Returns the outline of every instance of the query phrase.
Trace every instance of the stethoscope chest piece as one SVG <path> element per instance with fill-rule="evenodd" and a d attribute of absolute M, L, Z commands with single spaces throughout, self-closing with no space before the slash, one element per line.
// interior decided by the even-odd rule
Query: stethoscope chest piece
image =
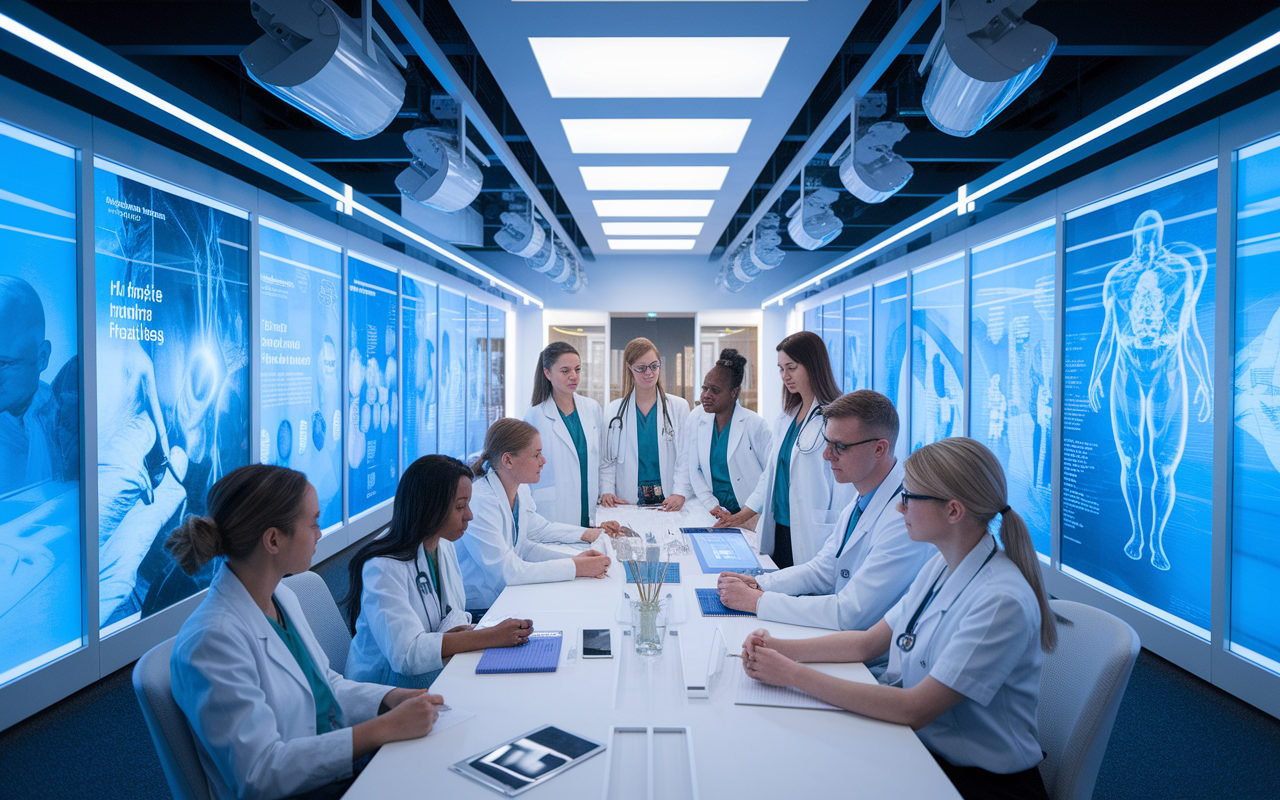
<path fill-rule="evenodd" d="M 914 646 L 916 639 L 915 633 L 902 633 L 897 640 L 897 644 L 900 649 L 905 652 L 909 652 Z"/>

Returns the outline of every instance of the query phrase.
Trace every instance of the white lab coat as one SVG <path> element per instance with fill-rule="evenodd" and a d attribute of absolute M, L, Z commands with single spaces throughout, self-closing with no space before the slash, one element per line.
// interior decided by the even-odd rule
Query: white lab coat
<path fill-rule="evenodd" d="M 757 577 L 758 586 L 766 592 L 757 601 L 757 616 L 764 620 L 837 630 L 868 630 L 881 620 L 909 588 L 929 559 L 938 552 L 933 546 L 909 539 L 904 518 L 896 509 L 904 473 L 903 463 L 899 461 L 876 489 L 841 553 L 841 545 L 850 518 L 857 506 L 856 499 L 843 510 L 821 551 L 809 562 Z"/>
<path fill-rule="evenodd" d="M 215 577 L 204 601 L 184 623 L 174 645 L 170 662 L 173 697 L 189 722 L 212 797 L 224 800 L 235 798 L 279 798 L 317 788 L 352 776 L 352 726 L 376 716 L 382 699 L 393 687 L 349 681 L 329 668 L 329 661 L 314 636 L 293 591 L 280 584 L 273 594 L 322 675 L 326 675 L 347 727 L 317 736 L 315 699 L 299 664 L 233 571 L 223 566 Z"/>
<path fill-rule="evenodd" d="M 570 543 L 576 540 L 580 544 L 584 527 L 549 522 L 536 512 L 536 504 L 527 485 L 521 485 L 517 493 L 520 513 L 518 542 L 515 538 L 514 517 L 501 481 L 492 470 L 473 481 L 473 493 L 470 504 L 474 518 L 469 525 L 467 533 L 458 543 L 458 556 L 469 604 L 476 609 L 491 607 L 505 585 L 571 580 L 576 577 L 576 564 L 570 560 L 573 554 L 541 543 L 551 541 Z"/>
<path fill-rule="evenodd" d="M 547 462 L 542 471 L 539 482 L 529 487 L 541 513 L 549 521 L 578 525 L 581 519 L 581 477 L 577 449 L 552 397 L 540 404 L 530 408 L 524 416 L 524 421 L 535 426 L 541 435 L 543 455 Z M 601 407 L 593 399 L 575 394 L 575 405 L 586 442 L 587 450 L 588 505 L 591 523 L 595 525 L 595 514 L 600 494 L 601 440 L 603 429 Z"/>
<path fill-rule="evenodd" d="M 731 483 L 739 506 L 745 506 L 768 462 L 772 441 L 768 424 L 759 415 L 736 402 L 730 424 L 726 459 Z M 699 411 L 690 414 L 680 443 L 684 451 L 675 492 L 684 496 L 691 502 L 696 501 L 709 512 L 720 504 L 714 493 L 710 460 L 711 442 L 715 427 L 715 415 Z"/>
<path fill-rule="evenodd" d="M 857 496 L 853 484 L 837 484 L 823 456 L 825 445 L 821 437 L 822 421 L 820 407 L 814 404 L 807 424 L 797 437 L 791 453 L 789 491 L 791 541 L 794 565 L 804 564 L 816 555 L 827 540 L 841 512 Z M 772 431 L 772 443 L 768 462 L 746 506 L 761 514 L 756 529 L 760 537 L 760 553 L 772 554 L 774 543 L 773 493 L 779 453 L 793 419 L 785 410 L 775 420 Z"/>
<path fill-rule="evenodd" d="M 636 503 L 638 499 L 638 446 L 635 422 L 635 402 L 633 394 L 614 400 L 606 411 L 600 487 L 601 494 L 610 493 L 629 503 Z M 679 396 L 665 394 L 670 422 L 670 441 L 664 433 L 665 424 L 660 397 L 655 403 L 654 410 L 658 427 L 658 445 L 663 496 L 677 494 L 677 477 L 680 471 L 682 457 L 681 438 L 690 410 L 687 402 Z M 612 421 L 617 414 L 621 408 L 621 424 Z"/>
<path fill-rule="evenodd" d="M 881 681 L 890 685 L 901 678 L 903 687 L 912 688 L 928 675 L 963 695 L 963 700 L 916 733 L 927 748 L 957 766 L 976 766 L 995 773 L 1008 774 L 1030 769 L 1043 760 L 1037 732 L 1037 712 L 1041 675 L 1040 612 L 1034 593 L 1014 563 L 1000 550 L 985 567 L 981 566 L 997 543 L 988 533 L 945 580 L 917 622 L 915 646 L 908 652 L 900 650 L 897 639 L 947 563 L 940 552 L 928 563 L 907 593 L 885 617 L 893 632 L 889 653 L 889 667 Z"/>
<path fill-rule="evenodd" d="M 434 578 L 423 548 L 419 547 L 414 560 L 404 561 L 389 557 L 370 558 L 362 567 L 361 607 L 345 670 L 349 678 L 410 688 L 426 688 L 444 666 L 441 652 L 444 633 L 454 627 L 470 623 L 462 575 L 453 543 L 442 538 L 438 540 L 437 554 L 443 591 L 431 586 Z M 429 576 L 427 595 L 420 592 L 418 579 L 419 570 Z"/>

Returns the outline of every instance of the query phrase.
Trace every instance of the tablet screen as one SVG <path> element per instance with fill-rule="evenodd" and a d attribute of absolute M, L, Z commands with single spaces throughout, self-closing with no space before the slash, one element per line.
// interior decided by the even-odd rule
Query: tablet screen
<path fill-rule="evenodd" d="M 524 788 L 558 768 L 599 748 L 598 744 L 581 738 L 552 726 L 548 726 L 495 749 L 470 761 L 469 767 L 514 789 Z"/>

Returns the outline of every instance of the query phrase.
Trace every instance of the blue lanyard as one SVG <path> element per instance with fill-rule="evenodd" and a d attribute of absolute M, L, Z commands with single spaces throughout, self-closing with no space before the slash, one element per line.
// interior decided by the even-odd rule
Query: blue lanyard
<path fill-rule="evenodd" d="M 896 643 L 899 648 L 905 652 L 911 651 L 916 641 L 916 625 L 923 613 L 940 591 L 945 582 L 942 577 L 947 574 L 945 568 L 935 580 L 929 591 L 912 616 L 905 631 L 897 637 Z M 961 590 L 961 594 L 972 581 L 991 560 L 999 549 L 998 543 L 993 549 Z"/>

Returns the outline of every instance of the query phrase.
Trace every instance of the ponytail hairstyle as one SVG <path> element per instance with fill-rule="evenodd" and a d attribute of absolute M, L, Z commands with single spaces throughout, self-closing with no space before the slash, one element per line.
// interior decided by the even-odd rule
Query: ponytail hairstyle
<path fill-rule="evenodd" d="M 187 575 L 193 575 L 215 557 L 221 556 L 233 561 L 244 559 L 251 555 L 261 542 L 263 533 L 273 527 L 289 536 L 293 536 L 309 483 L 303 473 L 285 467 L 262 464 L 250 464 L 231 471 L 216 482 L 207 493 L 207 517 L 188 516 L 166 539 L 164 548 Z"/>
<path fill-rule="evenodd" d="M 553 370 L 556 362 L 564 355 L 570 354 L 579 355 L 578 351 L 570 344 L 566 342 L 552 342 L 540 352 L 535 369 L 534 386 L 531 402 L 531 406 L 539 406 L 552 396 L 553 388 L 551 383 L 544 373 L 544 369 L 548 371 Z"/>
<path fill-rule="evenodd" d="M 997 513 L 1001 515 L 999 539 L 1007 555 L 1014 563 L 1034 592 L 1040 611 L 1040 640 L 1043 651 L 1052 651 L 1058 642 L 1055 620 L 1042 582 L 1040 564 L 1024 520 L 1019 514 L 1008 507 L 1006 479 L 1000 463 L 987 447 L 972 438 L 952 437 L 923 446 L 910 455 L 905 462 L 906 478 L 918 492 L 957 500 L 985 531 Z"/>
<path fill-rule="evenodd" d="M 491 424 L 486 434 L 483 450 L 479 458 L 470 466 L 476 477 L 485 475 L 507 453 L 518 453 L 529 446 L 538 432 L 534 426 L 519 419 L 504 417 Z"/>
<path fill-rule="evenodd" d="M 810 331 L 800 331 L 784 338 L 776 347 L 776 351 L 784 353 L 792 360 L 804 368 L 817 404 L 825 406 L 841 395 L 836 383 L 826 346 L 821 337 Z M 785 384 L 782 388 L 783 409 L 790 414 L 799 409 L 802 403 L 801 395 L 788 391 Z"/>
<path fill-rule="evenodd" d="M 415 559 L 419 548 L 427 540 L 437 536 L 452 512 L 460 480 L 471 480 L 472 472 L 463 462 L 449 456 L 433 454 L 416 459 L 402 474 L 396 490 L 392 520 L 384 535 L 371 539 L 359 548 L 349 563 L 349 591 L 340 604 L 346 607 L 348 624 L 353 634 L 360 614 L 363 583 L 363 566 L 371 559 L 383 556 L 406 562 Z"/>
<path fill-rule="evenodd" d="M 729 376 L 729 386 L 730 390 L 740 389 L 744 379 L 747 359 L 734 348 L 726 348 L 720 352 L 719 357 L 713 366 L 726 370 Z"/>

